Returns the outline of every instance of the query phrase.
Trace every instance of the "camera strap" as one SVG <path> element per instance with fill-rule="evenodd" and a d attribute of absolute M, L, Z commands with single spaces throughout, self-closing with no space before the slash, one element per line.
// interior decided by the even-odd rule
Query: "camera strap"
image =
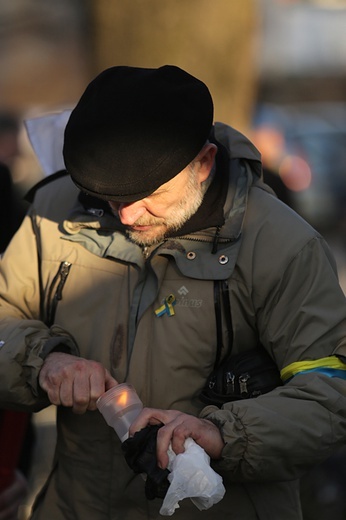
<path fill-rule="evenodd" d="M 214 281 L 214 296 L 217 340 L 216 358 L 213 371 L 209 376 L 203 389 L 199 396 L 202 402 L 220 407 L 227 402 L 257 397 L 262 394 L 266 393 L 277 387 L 282 385 L 279 371 L 274 361 L 259 342 L 254 346 L 232 356 L 233 336 L 233 331 L 228 281 Z M 226 351 L 223 342 L 223 319 L 224 319 L 228 334 L 227 355 L 221 360 L 222 351 Z"/>

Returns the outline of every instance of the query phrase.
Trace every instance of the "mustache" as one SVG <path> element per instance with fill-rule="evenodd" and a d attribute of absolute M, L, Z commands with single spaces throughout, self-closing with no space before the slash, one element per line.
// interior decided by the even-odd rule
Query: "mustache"
<path fill-rule="evenodd" d="M 166 221 L 162 218 L 152 217 L 141 217 L 130 227 L 141 226 L 150 226 L 161 225 Z"/>

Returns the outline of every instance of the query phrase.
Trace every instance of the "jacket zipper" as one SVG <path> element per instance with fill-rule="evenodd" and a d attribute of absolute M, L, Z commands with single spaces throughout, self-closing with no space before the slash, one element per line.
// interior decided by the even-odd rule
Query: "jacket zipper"
<path fill-rule="evenodd" d="M 54 323 L 55 316 L 58 303 L 62 298 L 63 289 L 67 279 L 72 264 L 66 261 L 62 261 L 60 265 L 57 273 L 52 282 L 49 292 L 48 300 L 47 321 L 47 325 L 50 326 Z M 55 290 L 54 296 L 52 297 L 54 289 Z"/>

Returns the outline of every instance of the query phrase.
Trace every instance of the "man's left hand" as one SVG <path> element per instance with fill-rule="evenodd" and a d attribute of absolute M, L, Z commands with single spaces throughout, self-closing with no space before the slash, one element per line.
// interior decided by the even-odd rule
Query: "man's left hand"
<path fill-rule="evenodd" d="M 164 424 L 158 431 L 157 438 L 157 457 L 158 465 L 164 470 L 167 466 L 169 461 L 167 453 L 170 443 L 173 450 L 176 454 L 183 453 L 185 440 L 190 437 L 200 446 L 201 446 L 212 459 L 220 459 L 223 448 L 225 444 L 222 438 L 219 428 L 209 420 L 197 418 L 191 415 L 174 410 L 164 410 L 149 408 L 144 408 L 143 410 L 130 427 L 129 435 L 132 436 L 138 431 L 150 424 L 153 425 Z"/>

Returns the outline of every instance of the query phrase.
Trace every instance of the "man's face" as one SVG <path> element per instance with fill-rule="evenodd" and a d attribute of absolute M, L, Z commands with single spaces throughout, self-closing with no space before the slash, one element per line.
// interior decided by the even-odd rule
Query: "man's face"
<path fill-rule="evenodd" d="M 150 246 L 160 242 L 171 232 L 179 229 L 197 210 L 202 202 L 204 194 L 207 188 L 207 182 L 202 183 L 198 174 L 199 162 L 187 167 L 171 180 L 161 186 L 153 193 L 147 197 L 138 201 L 131 203 L 118 203 L 110 201 L 109 204 L 114 214 L 118 215 L 121 221 L 127 228 L 127 233 L 132 241 L 142 246 Z"/>

